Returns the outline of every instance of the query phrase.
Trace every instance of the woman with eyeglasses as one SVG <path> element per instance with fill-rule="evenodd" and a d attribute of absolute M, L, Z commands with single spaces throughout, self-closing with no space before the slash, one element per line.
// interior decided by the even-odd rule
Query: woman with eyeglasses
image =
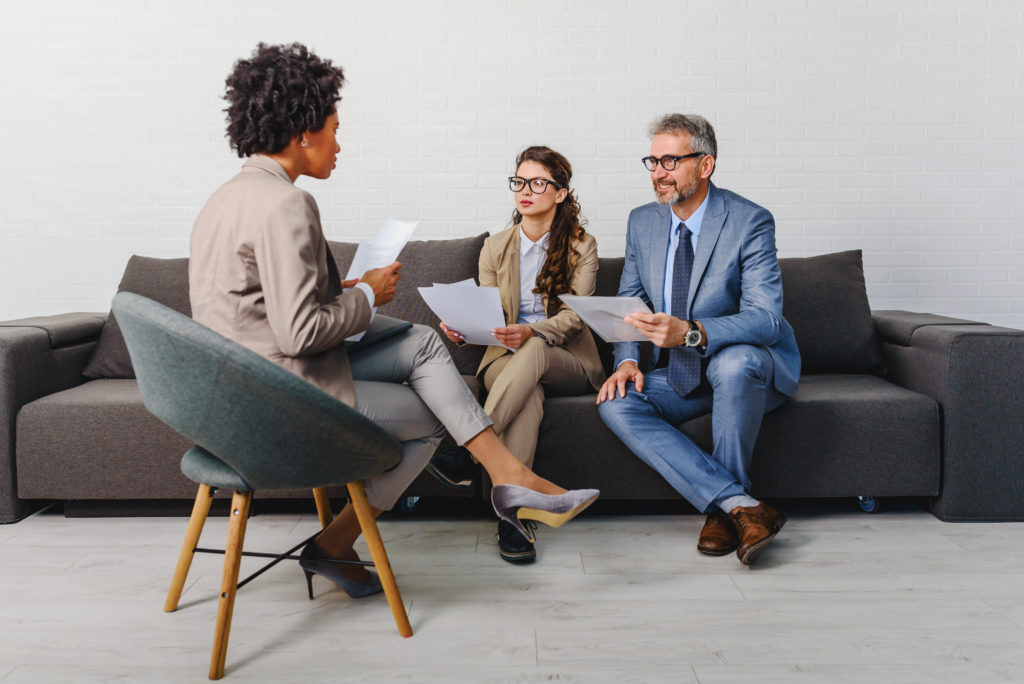
<path fill-rule="evenodd" d="M 517 158 L 515 175 L 508 179 L 515 201 L 511 227 L 486 239 L 479 258 L 480 285 L 498 287 L 507 325 L 494 331 L 495 345 L 488 346 L 476 375 L 488 393 L 484 407 L 502 443 L 527 466 L 532 468 L 545 395 L 580 395 L 601 388 L 605 377 L 594 340 L 586 324 L 557 297 L 561 294 L 591 295 L 595 289 L 598 258 L 596 239 L 585 231 L 580 215 L 580 206 L 569 185 L 573 171 L 566 157 L 545 146 L 533 146 L 522 151 Z M 427 470 L 452 487 L 471 479 L 476 468 L 470 454 L 464 449 L 448 449 L 435 454 Z M 498 520 L 498 541 L 501 558 L 513 563 L 530 563 L 537 557 L 533 544 L 505 520 Z M 463 343 L 463 336 L 443 323 L 439 325 L 450 341 Z"/>

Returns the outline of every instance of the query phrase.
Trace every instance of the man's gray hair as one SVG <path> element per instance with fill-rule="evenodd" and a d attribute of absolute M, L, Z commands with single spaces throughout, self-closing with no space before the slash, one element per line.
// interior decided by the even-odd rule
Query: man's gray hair
<path fill-rule="evenodd" d="M 689 115 L 674 113 L 662 116 L 651 124 L 649 130 L 650 137 L 665 133 L 677 135 L 687 132 L 691 137 L 691 143 L 692 151 L 705 153 L 717 159 L 717 142 L 713 127 L 705 118 L 699 115 Z"/>

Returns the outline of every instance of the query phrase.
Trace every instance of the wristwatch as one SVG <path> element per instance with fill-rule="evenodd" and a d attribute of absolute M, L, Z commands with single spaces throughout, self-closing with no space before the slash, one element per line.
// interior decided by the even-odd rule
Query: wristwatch
<path fill-rule="evenodd" d="M 685 347 L 697 347 L 704 344 L 704 338 L 698 325 L 693 319 L 688 321 L 689 329 L 684 338 Z"/>

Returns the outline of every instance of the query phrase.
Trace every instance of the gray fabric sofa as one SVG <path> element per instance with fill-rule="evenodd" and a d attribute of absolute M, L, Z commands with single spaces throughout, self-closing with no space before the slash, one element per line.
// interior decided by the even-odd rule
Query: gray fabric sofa
<path fill-rule="evenodd" d="M 804 362 L 799 390 L 789 402 L 764 418 L 751 472 L 755 495 L 768 498 L 929 497 L 932 513 L 944 520 L 1024 520 L 1024 332 L 940 316 L 900 311 L 869 311 L 859 251 L 782 261 L 786 317 L 794 325 Z M 179 461 L 190 442 L 151 416 L 143 406 L 117 327 L 105 314 L 82 313 L 0 322 L 0 522 L 15 522 L 48 501 L 65 500 L 66 510 L 122 512 L 140 504 L 193 499 L 196 486 L 179 472 Z M 599 420 L 593 396 L 548 398 L 535 463 L 536 471 L 568 487 L 599 487 L 605 500 L 679 499 L 657 474 L 633 456 Z M 474 277 L 483 235 L 464 239 L 410 243 L 399 259 L 405 263 L 402 291 L 383 313 L 436 326 L 414 287 Z M 132 258 L 119 289 L 138 292 L 187 313 L 187 261 Z M 446 489 L 424 473 L 409 487 L 408 496 L 483 496 L 484 486 L 462 492 Z M 615 294 L 623 259 L 601 258 L 597 294 Z M 482 348 L 451 349 L 457 364 L 471 385 Z M 708 449 L 711 441 L 711 419 L 705 416 L 680 427 Z M 352 257 L 355 245 L 331 243 L 343 273 Z M 606 366 L 611 362 L 610 346 L 598 341 Z M 307 491 L 283 494 L 306 498 Z"/>

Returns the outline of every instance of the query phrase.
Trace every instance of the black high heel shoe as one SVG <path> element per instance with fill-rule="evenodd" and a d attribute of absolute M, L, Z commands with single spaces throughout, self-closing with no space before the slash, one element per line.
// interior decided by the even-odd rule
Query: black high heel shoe
<path fill-rule="evenodd" d="M 383 588 L 377 575 L 371 572 L 371 580 L 366 583 L 359 583 L 344 576 L 341 572 L 341 565 L 319 547 L 314 541 L 310 541 L 304 548 L 300 556 L 300 566 L 304 572 L 308 591 L 309 599 L 313 600 L 312 581 L 313 574 L 319 574 L 335 583 L 352 598 L 361 598 L 382 592 Z"/>
<path fill-rule="evenodd" d="M 537 520 L 552 527 L 559 527 L 580 513 L 598 498 L 600 491 L 596 489 L 571 490 L 561 495 L 548 495 L 517 485 L 496 485 L 491 492 L 492 504 L 498 516 L 512 525 L 531 543 L 535 542 L 534 534 L 522 524 L 521 519 Z"/>

